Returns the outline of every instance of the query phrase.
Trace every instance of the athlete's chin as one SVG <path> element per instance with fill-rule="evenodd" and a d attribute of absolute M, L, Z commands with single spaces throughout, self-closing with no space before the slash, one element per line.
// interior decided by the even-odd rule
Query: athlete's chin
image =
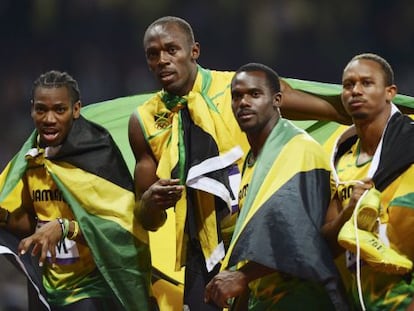
<path fill-rule="evenodd" d="M 171 81 L 170 83 L 166 83 L 162 84 L 164 90 L 171 94 L 178 95 L 183 95 L 180 93 L 183 93 L 183 89 L 179 82 L 177 81 Z"/>
<path fill-rule="evenodd" d="M 239 123 L 240 129 L 247 134 L 252 135 L 258 132 L 259 131 L 258 127 L 254 124 L 244 123 Z"/>
<path fill-rule="evenodd" d="M 351 116 L 354 120 L 362 120 L 360 121 L 368 119 L 368 117 L 369 117 L 367 113 L 359 112 L 354 112 L 356 113 L 352 113 Z"/>

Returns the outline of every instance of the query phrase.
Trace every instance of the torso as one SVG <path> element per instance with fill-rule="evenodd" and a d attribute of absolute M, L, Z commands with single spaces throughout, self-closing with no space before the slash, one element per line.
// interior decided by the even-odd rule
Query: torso
<path fill-rule="evenodd" d="M 46 290 L 66 289 L 75 287 L 78 282 L 86 276 L 93 272 L 96 268 L 93 258 L 88 247 L 81 243 L 65 239 L 60 248 L 56 249 L 56 263 L 54 266 L 47 260 L 44 275 L 44 283 Z M 38 227 L 50 221 L 56 220 L 58 218 L 66 218 L 70 220 L 75 218 L 70 208 L 63 198 L 61 192 L 44 166 L 29 161 L 29 166 L 24 177 L 28 190 L 28 195 L 32 202 L 32 206 L 38 219 Z M 50 253 L 47 257 L 50 258 Z"/>

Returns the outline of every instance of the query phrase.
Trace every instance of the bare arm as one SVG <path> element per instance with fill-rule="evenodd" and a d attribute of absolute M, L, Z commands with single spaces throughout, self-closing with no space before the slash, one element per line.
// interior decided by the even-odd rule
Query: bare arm
<path fill-rule="evenodd" d="M 359 199 L 365 191 L 371 188 L 372 184 L 370 179 L 365 179 L 363 183 L 354 185 L 349 203 L 343 210 L 340 201 L 337 195 L 332 200 L 329 207 L 325 218 L 325 222 L 322 228 L 322 232 L 326 239 L 327 239 L 330 246 L 335 255 L 338 255 L 344 251 L 339 245 L 337 241 L 338 234 L 345 222 L 349 220 L 352 215 L 356 205 Z"/>
<path fill-rule="evenodd" d="M 36 223 L 35 216 L 26 209 L 22 207 L 18 208 L 12 212 L 8 212 L 5 208 L 0 207 L 0 218 L 2 222 L 1 226 L 10 232 L 18 237 L 22 238 L 29 235 L 33 233 L 35 228 Z"/>
<path fill-rule="evenodd" d="M 234 271 L 225 270 L 216 275 L 207 285 L 205 291 L 205 302 L 207 303 L 213 301 L 217 306 L 229 308 L 228 299 L 240 296 L 248 291 L 248 284 L 252 281 L 269 274 L 275 272 L 275 270 L 254 262 L 249 262 L 238 270 Z"/>
<path fill-rule="evenodd" d="M 147 143 L 136 115 L 132 114 L 129 121 L 129 139 L 130 145 L 136 160 L 136 164 L 134 172 L 135 187 L 136 197 L 140 202 L 135 210 L 135 215 L 142 223 L 145 229 L 155 231 L 165 223 L 167 217 L 166 210 L 175 205 L 181 196 L 183 186 L 179 186 L 179 180 L 172 179 L 166 180 L 159 180 L 156 174 L 157 164 Z"/>
<path fill-rule="evenodd" d="M 18 246 L 18 253 L 22 255 L 26 253 L 33 246 L 31 253 L 34 256 L 39 255 L 39 266 L 43 266 L 44 263 L 47 257 L 49 251 L 51 255 L 51 262 L 56 263 L 56 250 L 59 245 L 66 237 L 86 245 L 86 242 L 80 229 L 73 221 L 66 220 L 66 225 L 63 219 L 56 219 L 46 223 L 39 228 L 32 234 L 21 240 Z M 68 228 L 63 230 L 62 226 Z M 62 224 L 58 221 L 62 221 Z M 66 232 L 64 237 L 64 231 Z"/>
<path fill-rule="evenodd" d="M 337 194 L 332 200 L 330 204 L 325 218 L 325 222 L 322 228 L 322 234 L 325 236 L 334 255 L 337 256 L 343 252 L 343 249 L 339 245 L 337 241 L 338 234 L 343 225 L 350 217 L 352 213 L 351 209 L 347 209 L 346 213 L 344 209 L 343 211 L 338 196 L 337 198 Z"/>
<path fill-rule="evenodd" d="M 281 79 L 281 89 L 283 93 L 283 100 L 281 108 L 282 115 L 288 119 L 297 120 L 314 120 L 335 121 L 344 124 L 351 124 L 352 121 L 343 108 L 340 97 L 326 99 L 309 94 L 305 92 L 293 89 L 287 82 Z"/>

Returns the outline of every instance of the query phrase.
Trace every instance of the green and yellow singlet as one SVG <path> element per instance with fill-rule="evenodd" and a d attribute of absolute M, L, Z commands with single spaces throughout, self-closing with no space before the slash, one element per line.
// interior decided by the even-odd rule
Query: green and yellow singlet
<path fill-rule="evenodd" d="M 65 305 L 89 297 L 106 297 L 108 294 L 107 286 L 102 277 L 98 274 L 96 266 L 89 248 L 83 243 L 73 241 L 66 238 L 63 242 L 56 247 L 56 261 L 53 265 L 50 260 L 51 256 L 49 252 L 45 264 L 43 278 L 43 284 L 48 295 L 48 301 L 53 305 Z M 38 163 L 35 159 L 29 159 L 28 168 L 25 174 L 24 181 L 26 185 L 23 201 L 23 206 L 32 206 L 38 219 L 37 228 L 39 228 L 47 222 L 62 218 L 73 220 L 74 216 L 70 208 L 64 199 L 62 193 L 58 188 L 49 173 L 43 165 Z"/>
<path fill-rule="evenodd" d="M 412 260 L 414 259 L 414 244 L 413 240 L 405 237 L 414 235 L 414 227 L 411 222 L 414 218 L 414 209 L 409 207 L 401 206 L 392 202 L 396 199 L 408 195 L 412 190 L 412 186 L 414 183 L 414 167 L 412 166 L 391 183 L 381 194 L 381 206 L 380 221 L 382 226 L 386 226 L 387 236 L 392 247 Z M 411 285 L 411 276 L 404 276 L 387 274 L 376 271 L 370 266 L 361 262 L 361 280 L 364 303 L 367 310 L 405 310 L 410 303 L 414 296 L 414 286 Z M 340 181 L 344 181 L 351 180 L 351 182 L 338 185 L 338 194 L 342 207 L 345 208 L 349 201 L 353 186 L 356 180 L 364 179 L 368 174 L 370 162 L 365 163 L 361 165 L 357 165 L 358 152 L 357 141 L 347 153 L 340 158 L 337 165 L 337 173 Z M 354 301 L 359 301 L 356 276 L 354 272 L 356 266 L 349 263 L 350 278 L 346 287 L 350 289 Z"/>

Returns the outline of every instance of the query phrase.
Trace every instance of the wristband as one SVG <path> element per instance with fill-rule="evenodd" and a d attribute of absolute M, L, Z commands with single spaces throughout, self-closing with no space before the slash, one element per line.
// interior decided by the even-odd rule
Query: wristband
<path fill-rule="evenodd" d="M 65 218 L 57 218 L 58 221 L 61 227 L 62 233 L 61 237 L 61 241 L 62 241 L 67 237 L 69 228 L 69 220 Z"/>
<path fill-rule="evenodd" d="M 75 240 L 77 237 L 79 233 L 79 225 L 77 221 L 73 220 L 71 221 L 74 225 L 74 229 L 72 233 L 73 234 L 68 234 L 68 236 L 67 236 L 69 240 Z"/>

